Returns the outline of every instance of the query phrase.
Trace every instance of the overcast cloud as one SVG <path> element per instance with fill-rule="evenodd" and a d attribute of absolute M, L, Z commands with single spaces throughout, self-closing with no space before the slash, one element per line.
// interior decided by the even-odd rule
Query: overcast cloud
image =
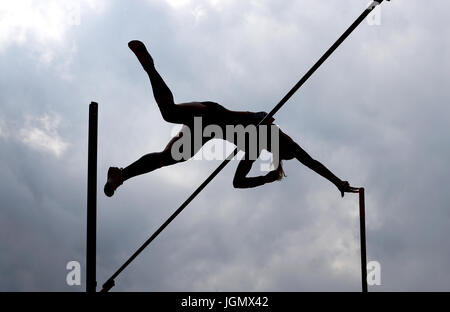
<path fill-rule="evenodd" d="M 135 38 L 145 43 L 178 102 L 212 100 L 234 110 L 269 111 L 364 9 L 368 0 L 240 1 L 236 0 L 58 1 L 2 1 L 0 5 L 0 291 L 82 291 L 84 286 L 66 286 L 66 263 L 73 260 L 85 263 L 87 143 L 88 103 L 99 102 L 98 225 L 98 285 L 103 283 L 221 162 L 217 161 L 193 160 L 131 180 L 121 187 L 113 198 L 106 198 L 102 192 L 108 166 L 124 167 L 144 154 L 164 148 L 174 127 L 162 120 L 146 76 L 126 43 Z M 363 23 L 276 116 L 276 123 L 316 159 L 322 162 L 340 177 L 366 189 L 368 259 L 380 262 L 382 285 L 370 287 L 370 291 L 450 291 L 450 274 L 446 271 L 450 258 L 450 211 L 449 202 L 450 116 L 448 79 L 450 30 L 448 20 L 450 2 L 442 0 L 424 1 L 392 0 L 381 5 L 380 26 Z M 115 291 L 360 291 L 358 196 L 349 194 L 342 200 L 335 186 L 295 161 L 285 162 L 285 180 L 251 190 L 234 190 L 231 182 L 237 162 L 232 162 L 151 245 L 116 280 Z"/>

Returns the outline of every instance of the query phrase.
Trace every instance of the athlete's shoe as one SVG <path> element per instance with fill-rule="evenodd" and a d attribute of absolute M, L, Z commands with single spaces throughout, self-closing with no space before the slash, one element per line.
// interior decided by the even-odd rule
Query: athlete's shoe
<path fill-rule="evenodd" d="M 153 60 L 151 56 L 148 52 L 145 46 L 142 42 L 137 40 L 133 40 L 128 43 L 129 48 L 131 49 L 136 56 L 143 67 L 145 69 L 150 68 L 154 66 L 154 64 Z"/>
<path fill-rule="evenodd" d="M 116 189 L 122 184 L 123 184 L 123 180 L 122 169 L 120 168 L 114 167 L 110 167 L 107 174 L 107 181 L 104 187 L 104 192 L 106 196 L 111 197 L 113 196 Z"/>

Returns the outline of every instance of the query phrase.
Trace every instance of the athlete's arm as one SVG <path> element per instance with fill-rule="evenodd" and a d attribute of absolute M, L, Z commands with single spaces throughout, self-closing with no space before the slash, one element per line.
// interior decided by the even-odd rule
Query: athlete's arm
<path fill-rule="evenodd" d="M 251 169 L 251 168 L 255 160 L 248 160 L 244 159 L 239 162 L 233 181 L 233 186 L 236 188 L 250 188 L 259 186 L 279 180 L 279 174 L 277 170 L 271 171 L 267 174 L 263 176 L 251 177 L 247 177 L 247 175 Z"/>

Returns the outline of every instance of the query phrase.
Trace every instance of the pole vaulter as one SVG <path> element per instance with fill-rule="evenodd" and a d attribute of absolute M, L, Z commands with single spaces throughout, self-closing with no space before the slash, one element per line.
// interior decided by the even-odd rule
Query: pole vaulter
<path fill-rule="evenodd" d="M 259 126 L 272 121 L 273 117 L 283 106 L 328 58 L 377 6 L 381 4 L 384 0 L 374 0 L 354 22 L 338 39 L 294 86 L 268 114 L 264 114 L 257 124 Z M 181 205 L 132 255 L 103 285 L 101 292 L 108 292 L 115 284 L 115 278 L 145 249 L 184 209 L 215 177 L 234 157 L 239 152 L 237 147 L 208 177 Z M 367 292 L 367 284 L 366 277 L 367 273 L 366 266 L 365 222 L 364 201 L 364 188 L 354 188 L 349 185 L 344 185 L 341 191 L 343 196 L 344 192 L 360 193 L 360 210 L 361 254 L 362 286 L 364 292 Z M 87 268 L 87 272 L 92 272 L 89 277 L 90 283 L 87 290 L 95 289 L 95 263 L 93 269 L 92 264 L 95 260 L 95 256 L 92 257 L 92 248 L 95 248 L 95 243 L 90 242 L 90 238 L 88 235 L 88 244 L 91 256 L 88 260 L 87 264 L 91 267 Z M 92 228 L 92 220 L 88 220 L 88 225 L 91 224 L 91 227 L 88 226 L 88 234 L 93 235 L 92 237 L 95 241 L 95 226 L 93 233 Z M 109 197 L 114 193 L 114 189 L 108 189 L 105 184 L 105 192 Z M 133 49 L 132 43 L 136 49 L 136 41 L 130 42 L 129 47 Z M 90 192 L 90 199 L 88 202 L 92 202 L 95 198 Z M 143 66 L 145 67 L 137 53 L 134 51 Z M 93 161 L 94 157 L 90 154 L 89 161 Z M 91 211 L 87 217 L 96 215 Z M 89 170 L 95 167 L 88 164 Z M 95 138 L 94 142 L 97 143 L 97 139 Z M 89 181 L 94 181 L 93 178 Z"/>

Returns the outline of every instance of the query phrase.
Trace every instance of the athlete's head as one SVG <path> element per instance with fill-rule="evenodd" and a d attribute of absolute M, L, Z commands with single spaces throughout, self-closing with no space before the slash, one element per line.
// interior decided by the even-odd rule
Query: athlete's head
<path fill-rule="evenodd" d="M 282 179 L 284 178 L 282 177 L 286 177 L 286 175 L 283 169 L 282 162 L 282 160 L 280 159 L 278 164 L 278 168 L 277 166 L 276 170 L 278 174 L 278 178 L 277 179 L 278 181 Z"/>

